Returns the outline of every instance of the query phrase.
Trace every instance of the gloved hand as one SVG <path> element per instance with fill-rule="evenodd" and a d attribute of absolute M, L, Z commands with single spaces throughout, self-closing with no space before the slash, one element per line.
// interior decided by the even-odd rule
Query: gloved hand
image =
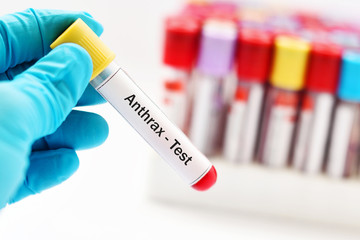
<path fill-rule="evenodd" d="M 92 71 L 92 64 L 91 59 L 87 52 L 79 46 L 74 44 L 64 44 L 51 51 L 49 46 L 70 24 L 80 17 L 99 35 L 103 32 L 102 26 L 87 13 L 52 10 L 36 10 L 30 9 L 22 12 L 0 17 L 0 209 L 8 203 L 15 202 L 29 195 L 34 194 L 58 184 L 70 177 L 78 169 L 79 161 L 75 150 L 90 148 L 101 144 L 106 138 L 108 134 L 108 126 L 105 120 L 97 114 L 71 110 L 77 105 L 85 105 L 96 104 L 104 101 L 92 87 L 88 85 Z"/>

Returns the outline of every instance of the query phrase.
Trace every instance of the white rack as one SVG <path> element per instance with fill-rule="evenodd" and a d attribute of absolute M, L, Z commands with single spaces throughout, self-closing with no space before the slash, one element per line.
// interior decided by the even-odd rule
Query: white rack
<path fill-rule="evenodd" d="M 226 162 L 219 158 L 211 159 L 218 172 L 218 180 L 215 186 L 207 192 L 198 192 L 188 187 L 159 157 L 152 157 L 149 176 L 149 196 L 154 199 L 182 204 L 189 204 L 201 207 L 214 208 L 241 213 L 252 213 L 282 217 L 333 225 L 360 228 L 360 179 L 332 179 L 321 175 L 311 176 L 289 169 L 270 169 L 256 164 L 248 165 L 234 165 Z"/>

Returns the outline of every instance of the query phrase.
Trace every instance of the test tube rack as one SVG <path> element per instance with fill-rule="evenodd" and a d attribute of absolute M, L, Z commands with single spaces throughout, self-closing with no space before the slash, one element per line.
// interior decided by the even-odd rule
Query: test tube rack
<path fill-rule="evenodd" d="M 272 216 L 309 222 L 355 228 L 360 228 L 360 183 L 358 174 L 347 178 L 331 178 L 323 173 L 315 175 L 310 175 L 292 168 L 270 168 L 257 163 L 245 164 L 233 164 L 221 157 L 210 158 L 218 172 L 218 180 L 215 186 L 206 192 L 197 192 L 185 185 L 172 171 L 166 164 L 153 154 L 151 159 L 148 183 L 148 196 L 152 199 L 210 209 L 219 209 L 232 212 L 236 214 L 251 213 L 258 215 Z M 266 31 L 272 29 L 275 34 L 298 35 L 308 41 L 326 41 L 331 40 L 347 49 L 360 49 L 358 36 L 360 29 L 351 24 L 337 24 L 322 17 L 298 13 L 294 15 L 265 15 L 243 8 L 239 28 L 259 29 Z M 198 20 L 204 20 L 208 14 L 232 21 L 237 17 L 238 10 L 234 11 L 237 7 L 231 4 L 221 4 L 207 8 L 195 5 L 188 5 L 182 12 L 183 16 L 194 16 Z M 172 61 L 180 59 L 179 54 L 175 54 L 176 58 L 171 58 Z M 327 27 L 319 31 L 319 27 L 324 23 Z M 299 25 L 304 26 L 299 29 Z"/>
<path fill-rule="evenodd" d="M 194 191 L 182 182 L 163 161 L 159 160 L 154 154 L 151 160 L 148 181 L 148 198 L 159 201 L 200 208 L 228 211 L 237 214 L 253 214 L 257 216 L 268 216 L 301 221 L 330 226 L 339 226 L 357 229 L 360 227 L 360 183 L 358 179 L 332 179 L 324 175 L 305 175 L 290 168 L 282 169 L 269 169 L 257 164 L 241 165 L 234 165 L 216 157 L 211 159 L 218 172 L 218 180 L 214 187 L 205 192 Z"/>

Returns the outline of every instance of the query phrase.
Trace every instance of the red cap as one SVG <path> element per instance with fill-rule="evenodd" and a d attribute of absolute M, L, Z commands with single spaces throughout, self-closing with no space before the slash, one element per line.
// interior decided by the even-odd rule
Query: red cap
<path fill-rule="evenodd" d="M 187 4 L 181 12 L 181 15 L 188 16 L 190 16 L 199 20 L 203 22 L 207 19 L 209 18 L 226 19 L 224 20 L 238 21 L 238 16 L 237 12 L 238 8 L 237 4 L 230 2 L 205 2 L 203 3 L 193 3 Z"/>
<path fill-rule="evenodd" d="M 210 15 L 212 10 L 209 4 L 208 3 L 198 4 L 194 3 L 190 3 L 190 4 L 185 5 L 184 9 L 182 10 L 180 14 L 184 16 L 190 16 L 199 20 L 202 22 L 206 20 L 209 16 Z"/>
<path fill-rule="evenodd" d="M 236 69 L 238 78 L 262 83 L 266 82 L 269 72 L 271 60 L 273 41 L 273 36 L 269 33 L 263 31 L 257 30 L 244 29 L 239 32 L 238 41 L 238 47 L 236 53 Z"/>
<path fill-rule="evenodd" d="M 320 15 L 319 15 L 315 13 L 304 12 L 298 11 L 300 12 L 295 13 L 293 17 L 296 18 L 297 21 L 300 22 L 302 28 L 311 29 L 324 29 L 325 27 L 325 25 L 323 20 Z"/>
<path fill-rule="evenodd" d="M 306 81 L 306 89 L 311 91 L 322 92 L 335 93 L 337 89 L 342 53 L 342 49 L 338 46 L 333 44 L 317 43 L 313 43 L 311 51 L 308 65 L 308 69 Z"/>
<path fill-rule="evenodd" d="M 168 65 L 178 68 L 189 70 L 193 67 L 195 61 L 197 56 L 201 27 L 200 22 L 192 18 L 181 16 L 174 16 L 176 17 L 171 17 L 166 20 L 166 30 L 164 47 L 164 51 L 163 62 Z"/>
<path fill-rule="evenodd" d="M 199 191 L 203 191 L 207 190 L 214 185 L 217 179 L 217 173 L 213 165 L 207 174 L 205 175 L 197 182 L 193 185 L 191 186 L 195 189 Z"/>
<path fill-rule="evenodd" d="M 213 18 L 226 20 L 236 22 L 234 23 L 238 22 L 239 18 L 238 13 L 238 7 L 236 3 L 230 2 L 221 2 L 218 1 L 210 3 L 209 8 L 211 9 L 209 12 L 209 18 Z"/>

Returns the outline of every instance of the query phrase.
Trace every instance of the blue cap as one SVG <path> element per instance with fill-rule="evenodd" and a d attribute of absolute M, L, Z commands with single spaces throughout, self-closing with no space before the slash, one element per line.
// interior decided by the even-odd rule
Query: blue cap
<path fill-rule="evenodd" d="M 342 63 L 342 67 L 338 92 L 338 95 L 340 99 L 348 101 L 360 102 L 360 53 L 348 51 L 344 53 Z"/>

